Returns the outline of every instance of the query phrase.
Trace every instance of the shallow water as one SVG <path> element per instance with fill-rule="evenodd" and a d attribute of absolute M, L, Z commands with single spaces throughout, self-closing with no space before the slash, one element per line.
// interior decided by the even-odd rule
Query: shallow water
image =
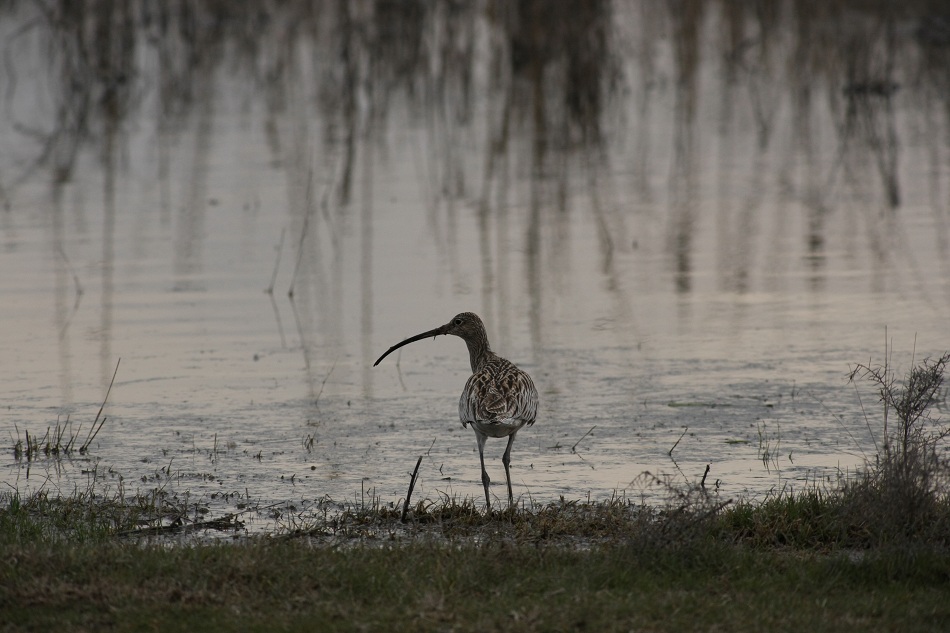
<path fill-rule="evenodd" d="M 696 484 L 703 478 L 725 498 L 837 479 L 873 456 L 882 421 L 872 386 L 847 383 L 851 366 L 883 362 L 886 344 L 898 371 L 947 349 L 950 308 L 950 157 L 945 85 L 927 77 L 947 66 L 923 36 L 924 18 L 903 14 L 885 42 L 878 27 L 894 16 L 798 16 L 810 34 L 714 8 L 695 15 L 668 14 L 664 4 L 595 3 L 589 29 L 605 28 L 609 36 L 590 52 L 519 52 L 517 30 L 478 4 L 459 17 L 439 5 L 396 19 L 371 3 L 312 16 L 291 5 L 258 26 L 242 14 L 221 22 L 220 40 L 185 42 L 181 14 L 162 30 L 135 11 L 134 54 L 105 56 L 118 66 L 104 72 L 78 65 L 67 55 L 79 35 L 14 3 L 0 22 L 4 37 L 17 41 L 0 80 L 6 86 L 0 112 L 0 297 L 0 384 L 4 385 L 2 483 L 9 490 L 167 490 L 223 514 L 246 505 L 304 508 L 315 499 L 400 501 L 417 457 L 425 454 L 414 498 L 482 497 L 474 436 L 457 421 L 457 399 L 468 373 L 468 355 L 458 338 L 417 342 L 371 367 L 388 346 L 470 309 L 485 319 L 493 348 L 532 374 L 542 398 L 538 423 L 519 432 L 511 463 L 516 496 L 526 501 L 663 495 L 653 478 Z M 87 456 L 16 460 L 12 446 L 26 431 L 41 436 L 58 420 L 83 439 L 121 358 L 103 426 Z M 497 501 L 504 500 L 503 442 L 491 442 L 489 468 Z M 854 88 L 890 80 L 900 88 L 886 97 Z M 77 84 L 90 90 L 86 110 L 74 111 Z M 598 69 L 579 78 L 568 69 L 587 60 Z M 222 19 L 198 3 L 190 20 Z M 824 62 L 797 60 L 804 47 L 818 50 Z M 250 525 L 266 529 L 274 524 L 263 515 Z M 390 40 L 383 25 L 407 31 Z M 747 36 L 733 46 L 729 28 Z M 826 29 L 849 37 L 824 41 Z"/>

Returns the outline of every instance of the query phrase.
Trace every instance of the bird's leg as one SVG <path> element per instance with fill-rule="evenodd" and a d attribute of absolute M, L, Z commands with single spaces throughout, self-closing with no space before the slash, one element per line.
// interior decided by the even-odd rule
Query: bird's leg
<path fill-rule="evenodd" d="M 489 491 L 490 479 L 485 468 L 484 453 L 484 447 L 487 439 L 487 435 L 476 431 L 476 435 L 481 467 L 481 474 L 486 500 L 487 509 L 490 511 L 490 502 Z"/>
<path fill-rule="evenodd" d="M 510 462 L 510 456 L 511 450 L 516 433 L 512 433 L 509 437 L 506 449 L 503 455 L 502 460 L 505 470 L 509 501 L 509 507 L 513 506 L 513 497 L 510 474 L 510 470 L 509 466 Z"/>

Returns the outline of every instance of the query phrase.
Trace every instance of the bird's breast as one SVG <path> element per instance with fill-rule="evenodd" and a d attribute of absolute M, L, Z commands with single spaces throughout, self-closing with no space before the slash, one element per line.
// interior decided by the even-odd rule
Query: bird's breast
<path fill-rule="evenodd" d="M 537 392 L 530 378 L 523 372 L 503 359 L 497 359 L 495 363 L 484 367 L 469 378 L 463 390 L 459 403 L 459 412 L 461 423 L 481 423 L 494 428 L 482 432 L 493 436 L 506 436 L 519 429 L 526 424 L 531 425 L 536 418 L 538 401 Z"/>

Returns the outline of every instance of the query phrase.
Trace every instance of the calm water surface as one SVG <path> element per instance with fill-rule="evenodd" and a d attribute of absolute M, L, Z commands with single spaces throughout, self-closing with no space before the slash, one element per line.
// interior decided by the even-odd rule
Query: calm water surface
<path fill-rule="evenodd" d="M 0 385 L 0 480 L 5 490 L 170 491 L 221 514 L 246 503 L 303 508 L 319 499 L 400 501 L 418 455 L 422 455 L 418 498 L 481 495 L 475 437 L 457 422 L 457 399 L 469 371 L 464 343 L 455 338 L 415 343 L 372 368 L 388 346 L 470 309 L 484 317 L 494 349 L 532 374 L 543 402 L 536 425 L 519 433 L 511 464 L 516 495 L 526 502 L 661 494 L 651 476 L 682 483 L 706 479 L 726 498 L 834 480 L 872 456 L 882 422 L 872 387 L 847 383 L 850 366 L 883 362 L 886 344 L 899 371 L 950 348 L 950 157 L 945 56 L 926 12 L 879 15 L 846 10 L 810 15 L 795 3 L 776 3 L 775 15 L 745 13 L 734 3 L 697 3 L 694 10 L 672 12 L 665 3 L 587 3 L 569 15 L 532 9 L 533 4 L 408 5 L 401 11 L 373 2 L 230 14 L 197 2 L 175 15 L 153 15 L 134 2 L 126 12 L 40 15 L 30 3 L 11 3 L 0 17 L 0 38 L 13 43 L 0 73 Z M 13 454 L 17 440 L 61 423 L 84 438 L 121 358 L 104 425 L 87 455 L 29 461 Z M 495 495 L 503 501 L 502 441 L 488 447 Z"/>

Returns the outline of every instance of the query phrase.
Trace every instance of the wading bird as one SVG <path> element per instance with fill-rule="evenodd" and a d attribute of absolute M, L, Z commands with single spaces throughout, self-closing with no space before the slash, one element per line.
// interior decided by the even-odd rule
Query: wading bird
<path fill-rule="evenodd" d="M 453 335 L 462 338 L 468 347 L 473 375 L 466 382 L 459 401 L 459 417 L 464 428 L 471 424 L 476 436 L 481 466 L 481 474 L 488 510 L 491 506 L 489 492 L 490 479 L 485 468 L 484 446 L 488 437 L 508 437 L 508 443 L 502 459 L 505 470 L 509 502 L 509 506 L 513 505 L 513 496 L 509 470 L 511 448 L 517 432 L 526 425 L 530 426 L 535 422 L 539 400 L 537 391 L 529 375 L 510 362 L 491 351 L 483 322 L 475 313 L 466 312 L 457 315 L 447 324 L 409 338 L 393 346 L 376 360 L 374 367 L 396 349 L 419 340 L 440 335 Z"/>

